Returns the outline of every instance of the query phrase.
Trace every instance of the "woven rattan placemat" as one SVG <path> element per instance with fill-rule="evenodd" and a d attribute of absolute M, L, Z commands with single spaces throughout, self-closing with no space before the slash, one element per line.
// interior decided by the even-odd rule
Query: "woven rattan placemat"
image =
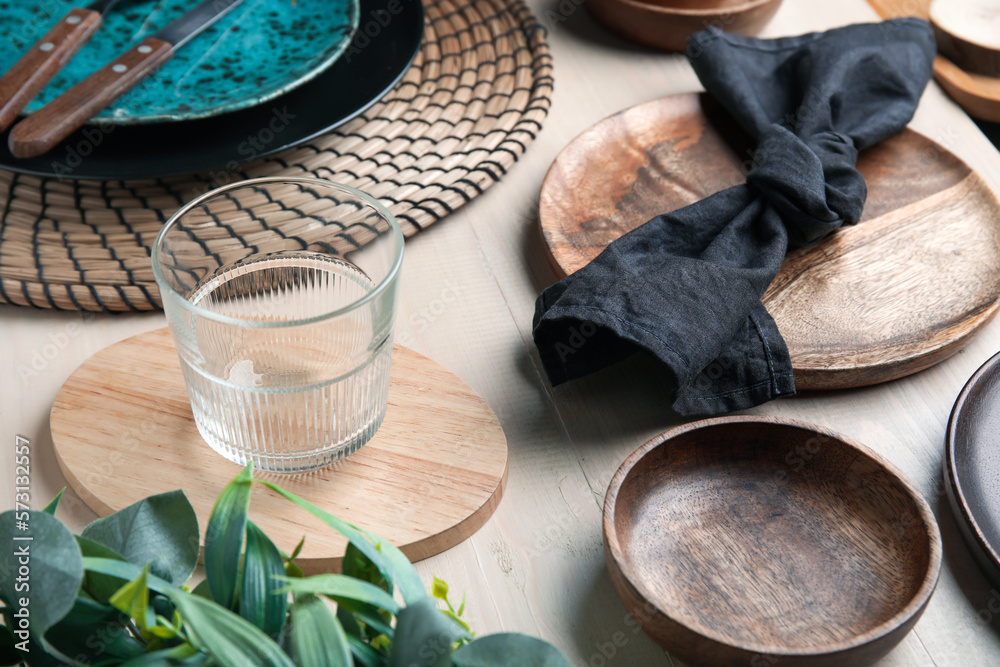
<path fill-rule="evenodd" d="M 314 175 L 358 188 L 380 199 L 394 214 L 409 237 L 463 205 L 499 180 L 534 140 L 549 110 L 553 83 L 551 59 L 544 33 L 522 0 L 426 0 L 424 45 L 402 81 L 383 99 L 345 126 L 297 147 L 251 163 L 232 178 L 284 175 Z M 164 221 L 183 203 L 221 183 L 212 172 L 184 177 L 135 181 L 59 181 L 0 170 L 0 302 L 47 308 L 120 311 L 160 308 L 148 250 Z"/>

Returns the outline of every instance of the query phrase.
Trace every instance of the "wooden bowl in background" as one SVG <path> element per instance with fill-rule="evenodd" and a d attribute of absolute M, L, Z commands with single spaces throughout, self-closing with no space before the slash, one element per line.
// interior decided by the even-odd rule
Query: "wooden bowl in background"
<path fill-rule="evenodd" d="M 781 4 L 781 0 L 707 0 L 703 2 L 692 0 L 588 0 L 585 5 L 592 16 L 614 32 L 631 41 L 658 48 L 673 51 L 685 51 L 689 35 L 713 24 L 724 30 L 744 35 L 757 34 L 773 16 Z"/>
<path fill-rule="evenodd" d="M 646 443 L 623 463 L 610 484 L 604 508 L 605 554 L 614 585 L 634 620 L 665 649 L 689 664 L 714 665 L 861 667 L 875 662 L 899 643 L 920 617 L 936 586 L 941 564 L 941 538 L 930 508 L 917 491 L 891 464 L 863 446 L 833 432 L 799 422 L 765 417 L 739 416 L 705 420 L 677 427 Z"/>

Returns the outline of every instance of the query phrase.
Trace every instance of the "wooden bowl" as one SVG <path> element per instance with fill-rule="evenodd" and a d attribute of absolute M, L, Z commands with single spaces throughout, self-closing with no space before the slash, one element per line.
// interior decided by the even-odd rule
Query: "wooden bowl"
<path fill-rule="evenodd" d="M 594 18 L 622 37 L 645 45 L 671 51 L 685 51 L 687 44 L 687 38 L 693 33 L 714 24 L 727 31 L 745 35 L 757 34 L 773 16 L 781 4 L 781 0 L 712 0 L 698 3 L 687 0 L 588 0 L 585 5 Z M 671 6 L 675 2 L 682 6 Z"/>
<path fill-rule="evenodd" d="M 891 464 L 863 446 L 833 432 L 799 422 L 764 417 L 740 416 L 704 420 L 675 428 L 646 443 L 624 462 L 611 481 L 604 508 L 605 554 L 614 585 L 634 620 L 667 651 L 692 665 L 716 665 L 857 667 L 875 662 L 898 644 L 919 618 L 936 587 L 941 563 L 941 536 L 927 503 Z"/>

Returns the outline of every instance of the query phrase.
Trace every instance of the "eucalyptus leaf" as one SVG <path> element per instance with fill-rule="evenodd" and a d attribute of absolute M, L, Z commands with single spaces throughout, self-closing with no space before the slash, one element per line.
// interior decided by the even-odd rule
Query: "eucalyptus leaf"
<path fill-rule="evenodd" d="M 238 590 L 241 558 L 246 530 L 247 516 L 251 494 L 252 467 L 247 465 L 225 488 L 218 498 L 212 512 L 205 536 L 204 565 L 213 599 L 227 609 L 234 609 Z"/>
<path fill-rule="evenodd" d="M 393 545 L 380 539 L 372 534 L 336 517 L 306 500 L 290 492 L 285 491 L 275 484 L 265 480 L 256 481 L 294 502 L 314 515 L 345 536 L 360 551 L 376 565 L 386 578 L 398 586 L 405 602 L 409 604 L 419 601 L 427 595 L 420 578 L 412 564 L 401 551 Z"/>
<path fill-rule="evenodd" d="M 215 662 L 225 665 L 253 665 L 261 667 L 295 667 L 291 660 L 272 639 L 261 630 L 237 614 L 222 607 L 214 602 L 177 589 L 171 589 L 165 593 L 176 606 L 183 619 L 186 632 L 196 647 L 212 656 Z"/>
<path fill-rule="evenodd" d="M 554 646 L 540 639 L 519 633 L 499 633 L 478 638 L 456 651 L 452 657 L 452 661 L 455 667 L 570 667 L 570 663 Z"/>
<path fill-rule="evenodd" d="M 267 536 L 252 522 L 248 522 L 246 534 L 246 550 L 242 584 L 239 602 L 239 614 L 273 638 L 277 638 L 281 632 L 285 622 L 288 606 L 286 593 L 276 594 L 282 586 L 285 572 L 284 563 L 279 550 Z"/>
<path fill-rule="evenodd" d="M 393 597 L 377 586 L 345 575 L 326 574 L 303 578 L 294 578 L 282 577 L 284 584 L 282 591 L 296 593 L 309 593 L 331 597 L 337 600 L 348 599 L 370 604 L 394 614 L 399 611 L 399 605 Z"/>
<path fill-rule="evenodd" d="M 461 637 L 467 636 L 464 630 L 437 608 L 433 598 L 426 597 L 416 603 L 408 605 L 397 614 L 397 623 L 387 663 L 388 667 L 451 667 L 452 644 Z"/>
<path fill-rule="evenodd" d="M 44 507 L 42 511 L 51 515 L 54 516 L 60 501 L 65 491 L 65 487 L 63 487 L 51 501 Z"/>
<path fill-rule="evenodd" d="M 180 585 L 187 581 L 196 566 L 199 552 L 198 527 L 197 518 L 193 509 L 183 492 L 178 490 L 148 497 L 109 516 L 96 520 L 84 529 L 81 536 L 99 543 L 111 549 L 131 563 L 140 566 L 149 563 L 153 574 L 162 579 Z"/>
<path fill-rule="evenodd" d="M 0 541 L 8 551 L 3 560 L 11 563 L 12 567 L 0 570 L 0 596 L 16 615 L 21 609 L 20 600 L 26 598 L 32 637 L 41 638 L 45 632 L 68 614 L 74 604 L 84 576 L 82 556 L 73 535 L 58 519 L 42 511 L 29 510 L 20 512 L 10 511 L 0 513 Z M 19 641 L 28 637 L 19 635 L 16 630 L 15 635 Z M 29 527 L 25 530 L 18 528 L 23 522 Z M 22 566 L 27 574 L 18 573 Z"/>
<path fill-rule="evenodd" d="M 86 572 L 82 586 L 85 592 L 100 603 L 107 603 L 112 595 L 121 587 L 121 580 L 97 573 Z M 123 556 L 117 553 L 112 549 L 102 544 L 77 535 L 76 540 L 82 554 L 85 558 L 91 557 L 111 559 L 126 562 Z"/>
<path fill-rule="evenodd" d="M 291 640 L 295 662 L 300 667 L 353 667 L 353 661 L 346 634 L 332 612 L 319 597 L 310 594 L 296 595 L 291 608 Z"/>

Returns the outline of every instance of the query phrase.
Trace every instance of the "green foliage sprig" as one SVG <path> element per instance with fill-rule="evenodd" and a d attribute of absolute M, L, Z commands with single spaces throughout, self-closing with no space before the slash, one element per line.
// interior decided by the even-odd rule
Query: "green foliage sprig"
<path fill-rule="evenodd" d="M 6 544 L 30 544 L 30 578 L 18 580 L 19 565 L 6 558 L 0 563 L 0 610 L 4 623 L 0 632 L 0 665 L 118 667 L 205 666 L 349 667 L 569 667 L 565 657 L 549 643 L 526 635 L 506 632 L 477 638 L 462 618 L 465 599 L 456 610 L 448 599 L 448 586 L 435 576 L 430 597 L 412 564 L 398 548 L 267 481 L 254 480 L 249 466 L 227 485 L 214 506 L 206 532 L 204 555 L 205 580 L 191 590 L 187 585 L 199 558 L 199 530 L 196 514 L 182 491 L 152 496 L 91 524 L 77 537 L 54 516 L 58 497 L 45 510 L 28 512 L 29 533 L 13 510 L 0 514 L 0 538 Z M 303 542 L 289 555 L 283 554 L 260 528 L 247 518 L 253 482 L 264 485 L 310 512 L 349 539 L 340 573 L 306 577 L 295 561 Z M 21 603 L 28 600 L 26 618 Z"/>

